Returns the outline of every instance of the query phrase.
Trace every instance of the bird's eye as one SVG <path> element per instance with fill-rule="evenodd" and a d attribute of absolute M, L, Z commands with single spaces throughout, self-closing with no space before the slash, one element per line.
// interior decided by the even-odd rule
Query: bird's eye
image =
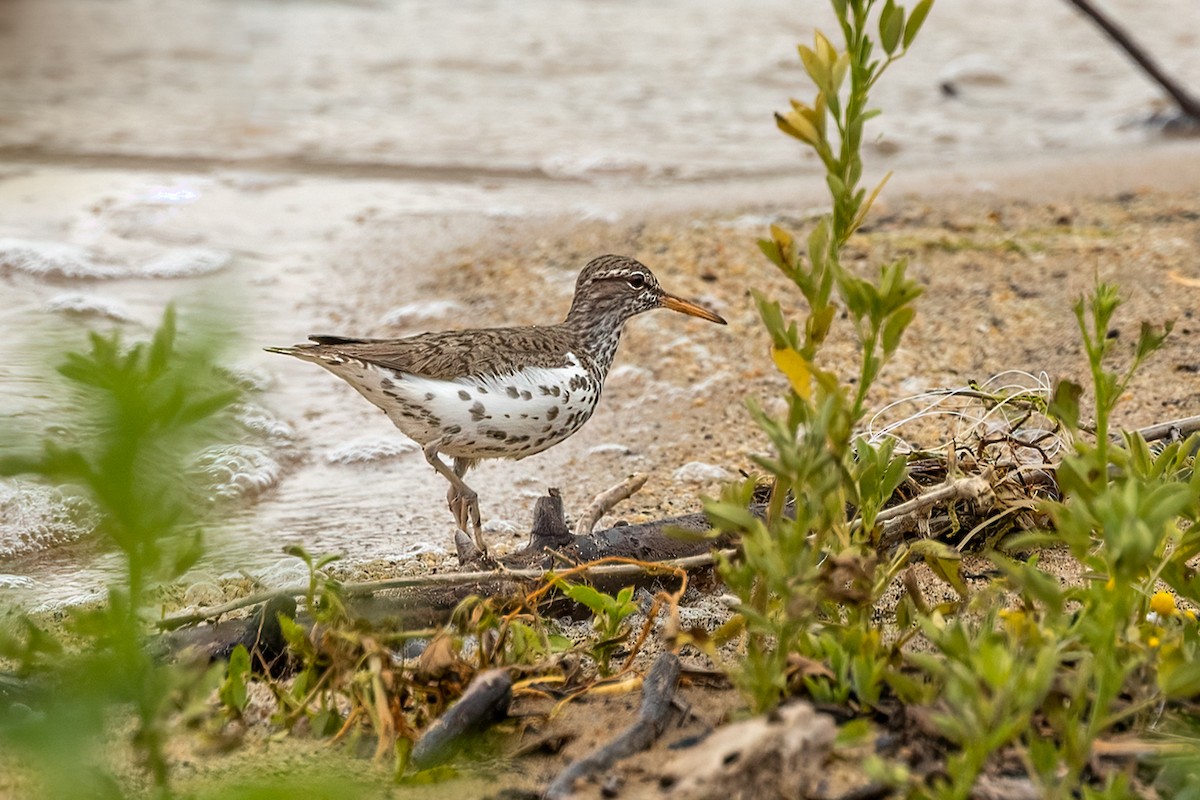
<path fill-rule="evenodd" d="M 646 285 L 646 281 L 645 277 L 639 274 L 634 274 L 627 279 L 630 286 L 636 290 L 644 289 Z"/>

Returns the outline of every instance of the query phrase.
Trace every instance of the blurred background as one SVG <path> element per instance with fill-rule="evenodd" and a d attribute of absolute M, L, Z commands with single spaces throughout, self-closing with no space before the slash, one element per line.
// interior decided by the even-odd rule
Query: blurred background
<path fill-rule="evenodd" d="M 446 549 L 450 538 L 441 485 L 404 438 L 328 376 L 256 352 L 319 332 L 389 335 L 476 323 L 432 271 L 450 253 L 481 251 L 540 226 L 626 219 L 666 211 L 811 206 L 822 187 L 817 164 L 772 124 L 790 96 L 811 99 L 795 44 L 811 43 L 814 27 L 835 33 L 827 2 L 673 0 L 649 5 L 628 0 L 360 0 L 0 0 L 0 334 L 9 350 L 0 363 L 0 416 L 46 428 L 64 399 L 45 377 L 39 343 L 82 340 L 87 329 L 119 327 L 143 337 L 172 297 L 225 315 L 245 354 L 238 375 L 261 396 L 241 410 L 246 438 L 199 465 L 216 494 L 238 501 L 232 543 L 210 569 L 270 571 L 289 542 L 361 559 L 401 560 Z M 1200 168 L 1194 144 L 1172 141 L 1163 93 L 1066 2 L 938 0 L 917 45 L 874 95 L 885 114 L 870 127 L 870 169 L 921 176 L 919 185 L 989 191 L 1008 173 L 1045 174 L 1083 187 L 1148 152 L 1184 176 Z M 24 481 L 0 480 L 0 587 L 47 605 L 95 596 L 111 563 L 86 549 L 88 518 L 69 497 Z M 1180 82 L 1200 92 L 1200 5 L 1192 0 L 1108 0 L 1104 6 Z M 481 468 L 498 535 L 517 531 L 535 497 L 572 455 L 564 448 L 512 468 Z M 556 287 L 555 308 L 564 307 L 572 278 L 531 265 L 531 275 Z"/>

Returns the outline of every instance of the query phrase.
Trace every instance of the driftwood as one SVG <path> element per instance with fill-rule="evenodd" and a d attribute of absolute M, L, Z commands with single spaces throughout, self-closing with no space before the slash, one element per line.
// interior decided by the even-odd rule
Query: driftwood
<path fill-rule="evenodd" d="M 1165 73 L 1147 52 L 1135 43 L 1127 33 L 1109 17 L 1098 9 L 1088 0 L 1067 0 L 1087 16 L 1127 54 L 1144 72 L 1170 95 L 1182 113 L 1196 122 L 1200 122 L 1200 100 L 1194 97 Z"/>
<path fill-rule="evenodd" d="M 660 655 L 655 661 L 647 675 L 643 685 L 642 702 L 637 720 L 605 746 L 572 763 L 553 780 L 542 796 L 547 800 L 562 800 L 571 796 L 577 781 L 610 768 L 616 762 L 648 748 L 664 731 L 670 718 L 681 666 L 677 655 L 668 652 Z"/>
<path fill-rule="evenodd" d="M 249 617 L 225 622 L 191 631 L 168 634 L 165 644 L 168 652 L 181 653 L 183 658 L 208 661 L 227 660 L 237 646 L 244 646 L 251 657 L 251 667 L 254 672 L 278 677 L 289 670 L 288 647 L 283 635 L 279 619 L 281 615 L 294 620 L 297 614 L 297 603 L 291 595 L 273 597 Z"/>
<path fill-rule="evenodd" d="M 493 724 L 507 716 L 512 697 L 512 678 L 506 669 L 493 669 L 479 674 L 472 680 L 459 700 L 435 721 L 417 742 L 410 755 L 409 766 L 418 770 L 429 768 L 452 758 L 475 736 L 482 733 Z"/>

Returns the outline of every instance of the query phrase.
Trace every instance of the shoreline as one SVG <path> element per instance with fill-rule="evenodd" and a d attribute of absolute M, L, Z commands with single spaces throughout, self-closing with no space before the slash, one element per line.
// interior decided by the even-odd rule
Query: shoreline
<path fill-rule="evenodd" d="M 768 182 L 655 188 L 599 187 L 593 219 L 547 214 L 513 217 L 461 212 L 422 213 L 387 207 L 387 182 L 339 184 L 313 179 L 265 190 L 241 178 L 171 221 L 179 237 L 255 253 L 239 267 L 254 307 L 275 309 L 248 333 L 250 345 L 290 343 L 313 331 L 388 336 L 439 328 L 534 323 L 565 310 L 577 267 L 599 252 L 630 252 L 654 267 L 670 290 L 720 303 L 734 327 L 728 336 L 650 314 L 632 323 L 597 415 L 580 434 L 551 451 L 524 462 L 485 464 L 476 475 L 487 516 L 499 526 L 489 535 L 503 550 L 517 547 L 535 496 L 571 476 L 566 493 L 568 513 L 631 471 L 651 471 L 651 486 L 617 513 L 638 520 L 697 510 L 693 498 L 720 485 L 675 483 L 673 472 L 691 459 L 720 466 L 731 474 L 750 468 L 745 456 L 757 446 L 741 415 L 741 395 L 725 383 L 769 395 L 773 372 L 760 355 L 760 327 L 743 289 L 752 282 L 781 289 L 753 243 L 775 218 L 794 228 L 819 208 L 823 187 L 799 175 Z M 234 530 L 253 537 L 234 547 L 227 561 L 254 555 L 260 568 L 280 569 L 279 546 L 291 543 L 342 552 L 369 574 L 406 563 L 431 568 L 450 558 L 451 522 L 443 517 L 442 487 L 420 458 L 407 455 L 347 467 L 325 462 L 348 433 L 391 441 L 404 440 L 375 410 L 325 374 L 249 352 L 251 364 L 276 383 L 261 399 L 273 414 L 296 431 L 278 484 L 239 518 Z M 866 250 L 894 250 L 896 236 L 943 236 L 925 217 L 957 217 L 950 226 L 993 231 L 961 244 L 995 259 L 988 237 L 1021 238 L 1021 221 L 1051 203 L 1096 203 L 1153 186 L 1156 199 L 1200 184 L 1179 162 L 1200 158 L 1200 143 L 1188 142 L 1159 146 L 1116 161 L 1108 153 L 973 166 L 898 173 L 881 196 L 875 217 L 885 229 Z M 957 363 L 987 364 L 992 357 L 979 344 L 949 341 L 956 358 L 922 358 L 916 344 L 900 355 L 897 370 L 925 370 L 930 381 L 953 381 Z M 122 287 L 87 281 L 87 291 L 129 293 L 153 320 L 164 292 L 186 290 L 189 282 L 134 283 Z M 445 311 L 391 325 L 380 324 L 390 309 L 406 306 L 433 308 L 443 301 L 471 311 L 467 317 Z M 968 277 L 971 297 L 993 281 L 1004 300 L 1024 319 L 1028 314 L 999 274 Z M 161 219 L 135 208 L 115 215 L 142 235 L 163 236 Z M 78 588 L 60 589 L 71 560 L 57 550 L 48 556 L 55 585 L 68 596 L 80 596 Z M 308 237 L 280 242 L 268 229 L 274 220 Z M 119 171 L 84 176 L 95 187 L 129 175 Z M 919 346 L 937 348 L 948 328 L 925 332 Z M 998 227 L 987 221 L 983 206 L 1016 219 Z M 238 220 L 242 208 L 262 207 L 254 227 Z M 1055 345 L 1069 347 L 1071 320 L 1064 317 Z M 1037 238 L 1056 223 L 1048 217 L 1029 228 Z M 1178 270 L 1196 269 L 1173 244 Z M 926 280 L 954 288 L 938 267 Z M 61 224 L 62 211 L 47 211 L 46 225 Z M 410 259 L 412 242 L 418 242 L 426 255 Z M 48 287 L 23 281 L 34 297 Z M 1067 309 L 1069 297 L 1040 307 Z M 644 414 L 635 413 L 642 397 L 652 398 Z M 715 444 L 706 448 L 691 440 L 706 436 Z M 1053 248 L 1078 247 L 1055 238 Z M 341 519 L 331 537 L 328 519 Z M 24 310 L 40 315 L 32 298 Z M 322 290 L 332 279 L 338 294 Z M 39 563 L 36 554 L 15 563 Z M 743 430 L 730 441 L 722 433 Z"/>

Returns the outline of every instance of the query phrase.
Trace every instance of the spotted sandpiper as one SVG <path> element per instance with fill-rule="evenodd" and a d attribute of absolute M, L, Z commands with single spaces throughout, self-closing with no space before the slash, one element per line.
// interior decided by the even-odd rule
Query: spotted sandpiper
<path fill-rule="evenodd" d="M 460 529 L 466 533 L 469 522 L 480 550 L 486 554 L 476 493 L 463 482 L 463 475 L 482 458 L 523 458 L 553 447 L 580 429 L 595 409 L 625 323 L 636 314 L 662 307 L 725 325 L 725 320 L 707 308 L 664 292 L 649 268 L 631 258 L 606 254 L 589 262 L 579 274 L 572 304 L 564 322 L 556 325 L 433 332 L 400 339 L 370 339 L 333 336 L 310 336 L 311 343 L 266 350 L 309 360 L 336 374 L 383 411 L 402 432 L 423 446 L 424 457 L 451 485 L 446 499 Z M 452 468 L 443 461 L 442 455 L 453 458 Z"/>

